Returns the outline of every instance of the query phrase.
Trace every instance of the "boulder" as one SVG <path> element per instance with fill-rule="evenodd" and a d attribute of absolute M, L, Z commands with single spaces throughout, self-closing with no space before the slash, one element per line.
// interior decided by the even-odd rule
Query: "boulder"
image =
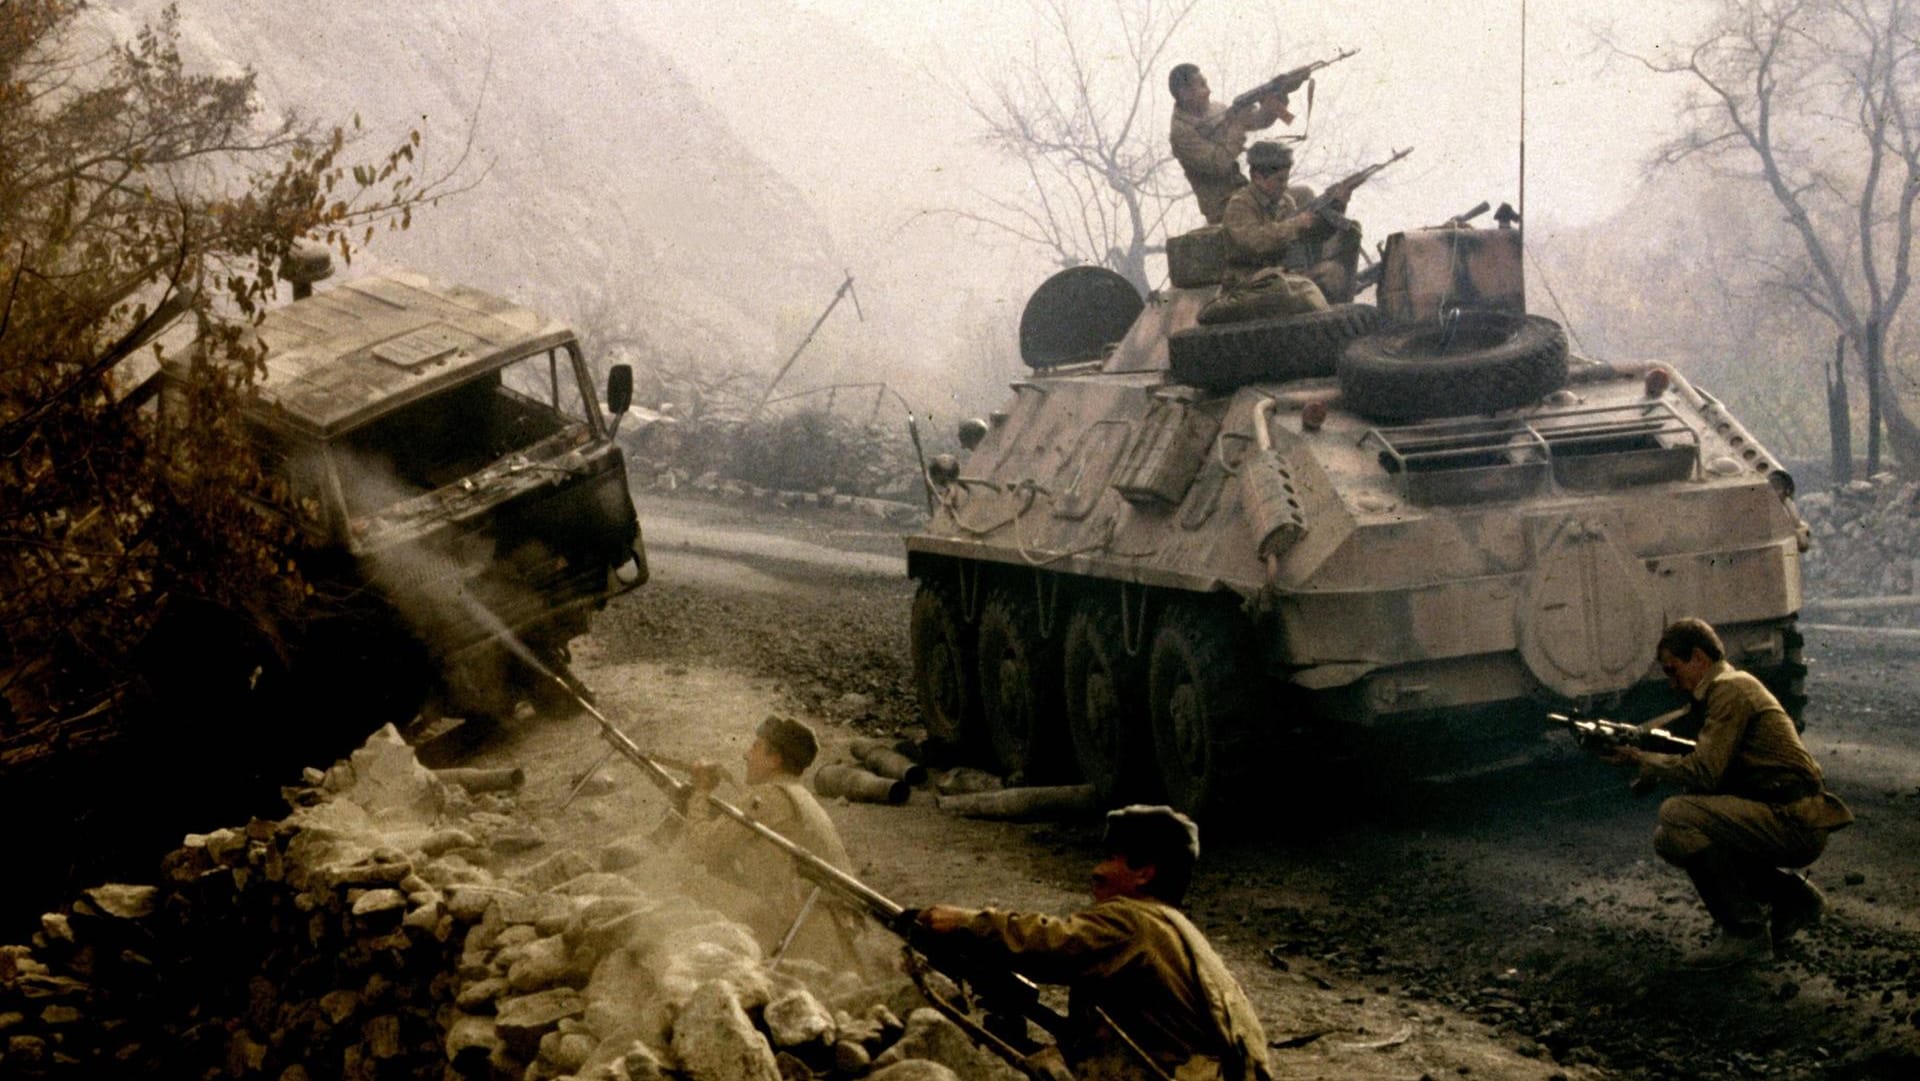
<path fill-rule="evenodd" d="M 939 1064 L 968 1081 L 1024 1081 L 1022 1074 L 1003 1060 L 979 1047 L 954 1023 L 929 1006 L 912 1011 L 907 1020 L 905 1032 L 893 1046 L 873 1059 L 874 1066 L 883 1068 L 912 1059 L 925 1059 Z"/>
<path fill-rule="evenodd" d="M 568 881 L 596 870 L 595 862 L 579 850 L 567 849 L 556 853 L 535 864 L 517 876 L 517 882 L 529 892 L 535 893 L 548 891 Z"/>
<path fill-rule="evenodd" d="M 723 980 L 714 980 L 695 989 L 673 1025 L 672 1048 L 681 1065 L 681 1070 L 693 1081 L 781 1081 L 774 1051 L 750 1021 L 733 985 Z"/>
<path fill-rule="evenodd" d="M 945 1065 L 925 1059 L 910 1059 L 897 1062 L 868 1074 L 868 1081 L 960 1081 L 960 1076 Z"/>
<path fill-rule="evenodd" d="M 536 939 L 520 948 L 518 956 L 510 964 L 507 975 L 509 989 L 516 993 L 526 993 L 551 987 L 566 980 L 569 973 L 569 953 L 565 940 L 558 935 Z"/>
<path fill-rule="evenodd" d="M 587 999 L 579 992 L 569 988 L 556 988 L 530 994 L 510 997 L 497 1001 L 495 1027 L 508 1048 L 527 1058 L 535 1054 L 541 1037 L 557 1028 L 560 1020 L 584 1014 Z"/>
<path fill-rule="evenodd" d="M 782 1049 L 832 1041 L 836 1032 L 833 1017 L 813 995 L 804 989 L 793 989 L 772 999 L 763 1010 L 763 1020 L 773 1045 Z"/>
<path fill-rule="evenodd" d="M 402 821 L 431 822 L 441 807 L 440 785 L 431 772 L 421 765 L 395 727 L 389 723 L 377 731 L 350 756 L 352 782 L 342 794 L 365 810 L 378 821 Z"/>
<path fill-rule="evenodd" d="M 142 919 L 154 913 L 158 898 L 158 889 L 150 885 L 109 884 L 82 890 L 82 896 L 98 914 L 111 918 L 129 920 Z"/>

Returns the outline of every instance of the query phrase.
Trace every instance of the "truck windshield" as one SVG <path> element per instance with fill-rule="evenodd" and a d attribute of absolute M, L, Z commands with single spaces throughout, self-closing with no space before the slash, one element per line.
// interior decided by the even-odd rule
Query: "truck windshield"
<path fill-rule="evenodd" d="M 347 434 L 334 452 L 350 517 L 358 517 L 411 497 L 453 484 L 505 456 L 532 448 L 566 432 L 574 438 L 559 441 L 570 448 L 590 438 L 587 403 L 597 401 L 583 388 L 568 350 L 558 348 L 514 362 L 410 405 Z"/>

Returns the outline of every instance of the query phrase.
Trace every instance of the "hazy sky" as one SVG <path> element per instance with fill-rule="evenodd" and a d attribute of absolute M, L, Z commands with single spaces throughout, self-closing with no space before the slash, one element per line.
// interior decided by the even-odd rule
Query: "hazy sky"
<path fill-rule="evenodd" d="M 1217 57 L 1242 70 L 1213 76 L 1216 93 L 1228 96 L 1265 75 L 1347 47 L 1360 53 L 1322 75 L 1315 135 L 1345 141 L 1342 157 L 1414 145 L 1416 154 L 1355 203 L 1357 212 L 1390 229 L 1445 217 L 1480 199 L 1518 201 L 1521 11 L 1520 0 L 1349 0 L 1324 4 L 1305 0 L 1203 0 L 1177 36 L 1174 54 L 1206 65 Z M 1698 0 L 1530 0 L 1527 4 L 1527 201 L 1536 227 L 1587 223 L 1616 209 L 1633 192 L 1644 156 L 1674 122 L 1682 83 L 1605 56 L 1597 47 L 1596 28 L 1609 24 L 1622 44 L 1642 53 L 1694 30 L 1711 6 Z M 1026 48 L 1033 23 L 1030 0 L 976 0 L 963 4 L 881 0 L 798 0 L 920 65 L 962 75 L 991 70 Z M 1088 26 L 1112 20 L 1113 0 L 1085 0 L 1078 6 Z M 1163 92 L 1156 104 L 1163 114 L 1172 107 Z"/>

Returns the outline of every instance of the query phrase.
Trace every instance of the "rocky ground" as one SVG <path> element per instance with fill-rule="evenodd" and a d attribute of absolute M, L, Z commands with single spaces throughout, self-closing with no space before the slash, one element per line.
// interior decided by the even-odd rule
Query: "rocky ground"
<path fill-rule="evenodd" d="M 1692 975 L 1674 966 L 1675 955 L 1709 930 L 1683 876 L 1650 856 L 1652 802 L 1632 799 L 1615 773 L 1567 749 L 1519 770 L 1442 788 L 1355 780 L 1342 800 L 1242 824 L 1244 837 L 1209 846 L 1190 904 L 1260 1005 L 1281 1077 L 1915 1078 L 1920 1067 L 1920 745 L 1908 706 L 1920 684 L 1908 654 L 1813 633 L 1809 743 L 1860 817 L 1812 873 L 1834 902 L 1831 920 L 1788 946 L 1775 964 L 1733 977 Z M 607 612 L 577 651 L 577 671 L 641 741 L 671 753 L 737 760 L 753 723 L 780 708 L 828 722 L 830 752 L 856 733 L 910 728 L 914 720 L 903 627 L 911 586 L 902 576 L 897 536 L 870 517 L 658 498 L 643 507 L 656 581 Z M 904 807 L 838 803 L 831 808 L 866 877 L 907 905 L 942 901 L 1064 909 L 1079 902 L 1098 841 L 1095 823 L 988 824 L 944 816 L 922 792 Z M 527 725 L 482 748 L 473 764 L 527 766 L 529 805 L 546 807 L 548 835 L 602 836 L 658 817 L 658 797 L 616 763 L 602 792 L 557 810 L 568 781 L 599 756 L 591 724 L 580 719 Z"/>

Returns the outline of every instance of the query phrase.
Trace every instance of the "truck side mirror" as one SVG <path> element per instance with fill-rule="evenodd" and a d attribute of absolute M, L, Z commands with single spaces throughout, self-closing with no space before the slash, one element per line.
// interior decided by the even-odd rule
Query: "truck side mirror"
<path fill-rule="evenodd" d="M 608 411 L 617 416 L 626 413 L 631 406 L 633 393 L 633 371 L 631 365 L 623 363 L 612 366 L 608 374 L 606 398 Z"/>

